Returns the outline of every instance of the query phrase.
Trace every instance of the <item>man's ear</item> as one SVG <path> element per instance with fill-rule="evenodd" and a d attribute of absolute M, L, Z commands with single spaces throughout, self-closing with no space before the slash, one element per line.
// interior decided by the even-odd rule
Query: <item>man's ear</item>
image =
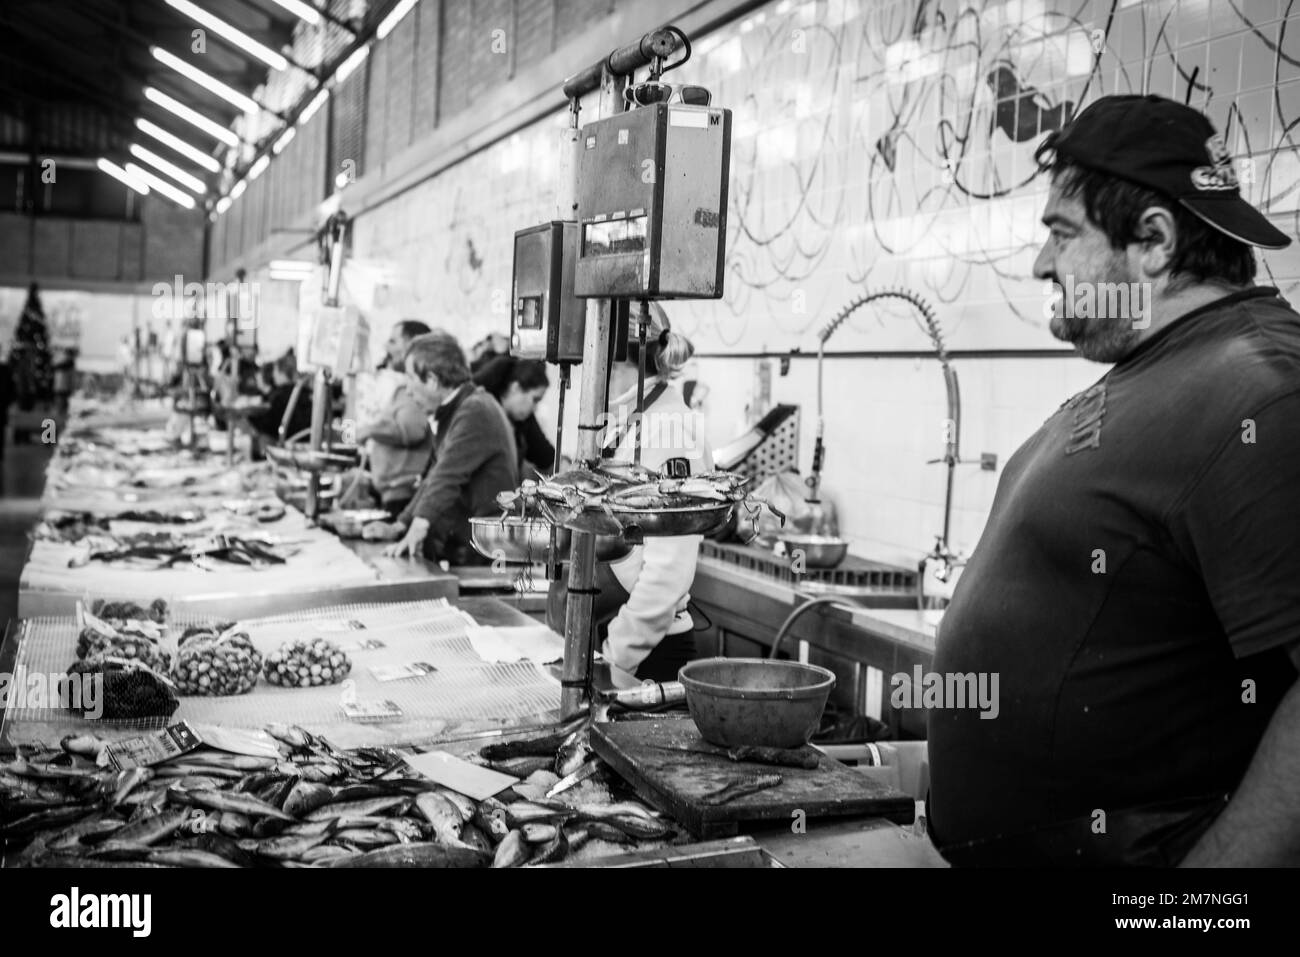
<path fill-rule="evenodd" d="M 1137 254 L 1139 267 L 1146 276 L 1155 278 L 1166 273 L 1174 257 L 1178 240 L 1176 223 L 1170 210 L 1162 206 L 1152 206 L 1144 209 L 1136 224 L 1135 231 L 1140 249 Z"/>

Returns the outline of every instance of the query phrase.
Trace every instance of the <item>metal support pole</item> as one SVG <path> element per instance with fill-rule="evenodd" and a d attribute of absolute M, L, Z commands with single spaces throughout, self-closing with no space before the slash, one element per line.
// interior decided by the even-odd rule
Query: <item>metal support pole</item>
<path fill-rule="evenodd" d="M 328 369 L 317 369 L 314 375 L 312 401 L 312 417 L 310 435 L 310 447 L 314 452 L 325 448 L 326 431 L 329 426 L 330 385 Z M 320 510 L 319 495 L 320 491 L 321 473 L 313 470 L 309 473 L 306 494 L 306 505 L 307 517 L 313 521 L 317 520 Z"/>
<path fill-rule="evenodd" d="M 575 530 L 572 534 L 566 610 L 561 698 L 561 715 L 566 718 L 581 712 L 589 697 L 594 637 L 593 630 L 593 611 L 595 576 L 595 534 Z M 610 367 L 610 339 L 612 332 L 612 302 L 603 300 L 587 300 L 587 316 L 579 400 L 578 448 L 576 465 L 580 467 L 596 463 L 600 457 L 599 439 L 604 419 Z M 604 67 L 601 78 L 600 117 L 606 117 L 622 111 L 624 107 L 623 94 L 627 81 L 626 75 L 617 76 Z M 576 164 L 571 188 L 576 199 Z"/>

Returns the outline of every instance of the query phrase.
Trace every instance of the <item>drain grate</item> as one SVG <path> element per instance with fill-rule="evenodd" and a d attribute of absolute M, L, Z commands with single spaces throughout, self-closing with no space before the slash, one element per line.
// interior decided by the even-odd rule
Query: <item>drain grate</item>
<path fill-rule="evenodd" d="M 715 559 L 767 577 L 793 584 L 811 584 L 829 588 L 841 588 L 874 593 L 897 595 L 915 595 L 917 586 L 917 572 L 848 555 L 838 567 L 831 569 L 808 569 L 800 575 L 791 569 L 789 560 L 764 549 L 751 546 L 725 544 L 706 540 L 702 546 L 701 556 Z"/>

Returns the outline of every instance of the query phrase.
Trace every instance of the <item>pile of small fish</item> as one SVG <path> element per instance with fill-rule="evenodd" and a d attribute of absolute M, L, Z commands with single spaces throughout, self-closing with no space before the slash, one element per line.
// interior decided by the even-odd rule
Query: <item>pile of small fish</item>
<path fill-rule="evenodd" d="M 68 567 L 82 567 L 93 561 L 108 562 L 128 561 L 137 564 L 146 564 L 155 569 L 163 569 L 187 562 L 205 569 L 213 568 L 215 562 L 256 567 L 286 563 L 286 552 L 264 541 L 227 534 L 208 535 L 199 540 L 165 533 L 147 532 L 134 535 L 115 537 L 107 540 L 111 544 L 91 546 L 84 555 L 69 558 Z"/>
<path fill-rule="evenodd" d="M 583 859 L 683 838 L 671 823 L 636 800 L 617 800 L 599 773 L 551 799 L 543 795 L 561 777 L 590 760 L 584 730 L 491 746 L 480 760 L 496 768 L 534 766 L 529 779 L 479 802 L 419 776 L 397 777 L 406 766 L 400 753 L 383 747 L 343 752 L 297 726 L 273 725 L 265 729 L 277 741 L 281 758 L 255 757 L 202 747 L 159 764 L 119 771 L 101 765 L 105 741 L 90 735 L 67 736 L 57 751 L 29 750 L 0 768 L 0 847 L 7 866 L 352 867 L 508 867 L 554 863 L 571 856 Z"/>
<path fill-rule="evenodd" d="M 351 662 L 347 655 L 336 645 L 324 639 L 316 638 L 311 640 L 300 640 L 286 643 L 267 657 L 264 671 L 266 679 L 273 684 L 294 687 L 324 685 L 342 682 L 351 671 Z"/>

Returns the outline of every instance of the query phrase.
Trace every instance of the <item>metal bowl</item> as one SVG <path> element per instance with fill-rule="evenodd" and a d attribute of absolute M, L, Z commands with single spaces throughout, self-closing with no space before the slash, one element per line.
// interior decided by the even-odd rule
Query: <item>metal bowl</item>
<path fill-rule="evenodd" d="M 309 473 L 341 472 L 356 467 L 359 463 L 359 452 L 356 446 L 334 446 L 328 450 L 314 450 L 304 443 L 287 443 L 281 446 L 268 445 L 265 450 L 266 456 L 277 465 Z"/>
<path fill-rule="evenodd" d="M 562 526 L 554 526 L 541 519 L 521 519 L 515 515 L 504 518 L 476 517 L 470 519 L 472 544 L 482 556 L 492 559 L 500 558 L 508 563 L 540 563 L 547 559 L 551 541 L 551 530 L 555 528 L 557 549 L 561 560 L 567 559 L 571 547 L 572 531 Z M 614 562 L 626 557 L 634 546 L 620 536 L 598 535 L 596 539 L 596 557 L 598 562 Z"/>
<path fill-rule="evenodd" d="M 843 561 L 847 554 L 849 543 L 844 539 L 828 536 L 804 534 L 779 535 L 779 540 L 783 546 L 787 556 L 793 557 L 797 551 L 803 553 L 805 566 L 811 568 L 835 568 Z"/>
<path fill-rule="evenodd" d="M 707 741 L 723 747 L 760 746 L 795 749 L 807 743 L 817 729 L 829 695 L 836 682 L 834 674 L 826 668 L 796 662 L 740 658 L 712 658 L 690 662 L 681 669 L 679 679 L 685 687 L 688 708 L 701 734 Z"/>
<path fill-rule="evenodd" d="M 646 537 L 704 535 L 725 524 L 730 518 L 735 506 L 732 502 L 717 503 L 711 502 L 703 505 L 649 510 L 610 507 L 607 512 L 604 508 L 568 509 L 552 505 L 551 510 L 560 524 L 572 529 L 591 532 L 601 535 L 614 535 L 621 532 L 626 539 L 637 542 Z"/>

